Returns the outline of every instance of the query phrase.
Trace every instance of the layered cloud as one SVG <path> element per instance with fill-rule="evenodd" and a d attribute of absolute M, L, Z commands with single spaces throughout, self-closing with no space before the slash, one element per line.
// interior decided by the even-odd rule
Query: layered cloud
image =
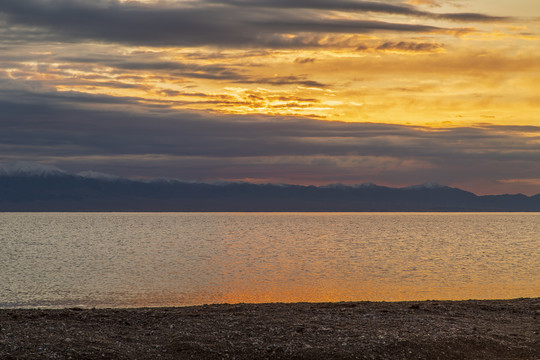
<path fill-rule="evenodd" d="M 210 180 L 217 179 L 307 183 L 322 184 L 334 182 L 352 183 L 374 181 L 389 185 L 403 185 L 420 182 L 426 178 L 452 184 L 457 184 L 480 178 L 493 178 L 491 185 L 484 182 L 483 189 L 497 189 L 498 184 L 513 185 L 517 182 L 502 182 L 510 170 L 514 178 L 540 178 L 540 171 L 536 165 L 540 151 L 540 126 L 504 126 L 482 125 L 473 127 L 435 128 L 386 124 L 329 122 L 296 117 L 246 116 L 230 116 L 212 117 L 204 113 L 150 109 L 143 115 L 143 109 L 135 106 L 132 111 L 86 110 L 65 104 L 65 97 L 48 98 L 47 104 L 7 102 L 0 103 L 4 113 L 1 124 L 3 130 L 0 139 L 4 160 L 32 159 L 57 164 L 77 172 L 91 167 L 126 176 L 141 176 L 164 175 L 190 180 Z M 98 106 L 103 104 L 103 99 L 74 94 L 71 103 L 92 101 Z M 123 99 L 124 106 L 132 104 L 132 99 Z"/>
<path fill-rule="evenodd" d="M 326 34 L 331 33 L 364 34 L 383 31 L 388 32 L 426 33 L 463 30 L 434 25 L 408 22 L 407 17 L 458 22 L 499 22 L 508 20 L 507 18 L 478 13 L 435 13 L 419 10 L 412 5 L 361 1 L 237 1 L 233 0 L 213 1 L 180 1 L 156 5 L 133 2 L 120 2 L 113 0 L 102 0 L 98 1 L 84 0 L 71 1 L 21 0 L 2 2 L 0 8 L 4 21 L 10 30 L 7 34 L 17 34 L 22 37 L 41 39 L 42 29 L 47 29 L 49 38 L 64 41 L 84 39 L 148 46 L 249 46 L 254 47 L 307 46 L 315 46 L 313 42 L 301 41 L 304 33 Z M 403 17 L 401 22 L 373 18 L 371 14 L 396 15 Z M 348 16 L 340 16 L 344 12 Z"/>
<path fill-rule="evenodd" d="M 540 78 L 540 29 L 536 22 L 512 13 L 512 4 L 485 6 L 483 0 L 455 3 L 431 1 L 263 0 L 144 1 L 88 0 L 22 0 L 0 2 L 0 145 L 2 161 L 25 160 L 55 164 L 76 172 L 89 169 L 124 176 L 167 176 L 190 180 L 240 180 L 310 184 L 375 182 L 395 186 L 434 181 L 478 192 L 515 192 L 538 193 L 540 131 L 538 85 Z"/>

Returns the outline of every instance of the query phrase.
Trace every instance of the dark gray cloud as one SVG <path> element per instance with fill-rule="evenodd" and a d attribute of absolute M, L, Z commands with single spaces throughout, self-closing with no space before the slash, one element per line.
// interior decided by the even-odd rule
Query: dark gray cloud
<path fill-rule="evenodd" d="M 390 42 L 385 42 L 379 45 L 374 49 L 379 50 L 397 50 L 401 51 L 422 52 L 429 52 L 438 50 L 443 48 L 442 44 L 432 43 L 424 43 L 404 41 L 396 42 L 388 41 Z M 358 50 L 365 50 L 363 48 Z"/>
<path fill-rule="evenodd" d="M 58 58 L 59 61 L 65 61 L 71 63 L 69 67 L 72 68 L 74 63 L 80 63 L 97 64 L 123 70 L 141 70 L 163 71 L 169 76 L 174 76 L 186 78 L 222 80 L 228 80 L 235 83 L 250 84 L 289 85 L 299 85 L 313 87 L 326 87 L 327 85 L 316 81 L 307 79 L 305 76 L 297 75 L 266 77 L 260 77 L 246 74 L 234 65 L 211 65 L 189 64 L 178 62 L 165 62 L 158 59 L 146 61 L 129 61 L 115 60 L 113 55 L 111 59 L 105 57 L 101 58 L 61 57 Z"/>
<path fill-rule="evenodd" d="M 389 14 L 410 16 L 466 22 L 495 22 L 508 20 L 508 17 L 501 17 L 478 13 L 435 13 L 419 10 L 414 6 L 406 4 L 397 4 L 383 2 L 361 1 L 339 0 L 309 0 L 311 1 L 293 0 L 208 0 L 207 3 L 215 3 L 245 7 L 257 7 L 287 9 L 305 9 L 320 10 L 343 11 L 365 12 Z"/>
<path fill-rule="evenodd" d="M 393 14 L 468 22 L 473 21 L 497 21 L 503 19 L 481 14 L 460 13 L 456 14 L 436 14 L 418 10 L 412 6 L 370 2 L 354 1 L 220 1 L 188 2 L 182 6 L 170 4 L 155 6 L 138 3 L 123 3 L 113 0 L 68 0 L 19 0 L 0 2 L 0 12 L 7 29 L 0 33 L 5 39 L 50 40 L 70 41 L 81 39 L 155 46 L 165 45 L 186 46 L 212 45 L 219 46 L 314 46 L 303 42 L 292 42 L 285 34 L 326 33 L 362 34 L 377 31 L 408 32 L 416 33 L 437 31 L 441 28 L 421 24 L 397 23 L 369 20 L 351 20 L 331 18 L 326 12 L 336 10 Z"/>
<path fill-rule="evenodd" d="M 445 14 L 432 14 L 436 18 L 460 22 L 498 22 L 507 21 L 511 19 L 507 17 L 502 17 L 490 16 L 485 14 L 475 13 L 447 13 Z"/>
<path fill-rule="evenodd" d="M 302 76 L 288 75 L 290 76 L 259 77 L 257 78 L 247 78 L 234 81 L 238 83 L 253 84 L 266 84 L 278 86 L 281 85 L 300 85 L 310 87 L 324 88 L 328 86 L 320 82 L 306 79 Z"/>
<path fill-rule="evenodd" d="M 386 42 L 374 43 L 371 44 L 363 43 L 356 46 L 356 50 L 361 51 L 385 51 L 389 50 L 409 52 L 435 52 L 444 48 L 444 44 L 429 42 L 401 41 L 384 41 Z"/>
<path fill-rule="evenodd" d="M 294 61 L 294 63 L 303 64 L 313 63 L 317 60 L 314 58 L 296 58 Z"/>
<path fill-rule="evenodd" d="M 381 2 L 361 1 L 335 0 L 309 0 L 311 1 L 293 0 L 207 0 L 206 3 L 229 5 L 240 7 L 258 7 L 269 8 L 292 9 L 305 9 L 322 10 L 345 11 L 357 11 L 407 15 L 430 14 L 415 9 L 413 6 L 405 5 L 399 5 Z"/>
<path fill-rule="evenodd" d="M 58 57 L 59 61 L 69 62 L 71 67 L 73 63 L 96 64 L 122 70 L 146 71 L 163 72 L 167 74 L 181 77 L 201 79 L 250 81 L 250 79 L 235 69 L 235 66 L 189 64 L 181 62 L 163 61 L 158 58 L 154 58 L 143 61 L 119 59 L 114 56 L 92 57 L 85 58 L 79 57 L 71 57 Z M 130 56 L 133 58 L 137 56 Z"/>
<path fill-rule="evenodd" d="M 31 93 L 25 89 L 15 93 L 0 92 L 1 162 L 17 159 L 50 161 L 77 171 L 90 169 L 124 175 L 159 175 L 194 180 L 249 178 L 280 179 L 285 182 L 308 183 L 373 181 L 396 185 L 432 181 L 451 184 L 475 180 L 487 182 L 498 179 L 540 178 L 540 170 L 537 165 L 540 160 L 540 126 L 483 126 L 433 129 L 411 126 L 385 124 L 328 122 L 305 118 L 258 116 L 224 116 L 201 112 L 179 111 L 157 106 L 143 106 L 132 98 L 111 98 L 74 93 Z"/>

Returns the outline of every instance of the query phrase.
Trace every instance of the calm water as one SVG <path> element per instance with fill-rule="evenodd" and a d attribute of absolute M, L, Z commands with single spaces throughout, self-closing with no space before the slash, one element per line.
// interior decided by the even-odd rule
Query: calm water
<path fill-rule="evenodd" d="M 0 213 L 0 307 L 55 306 L 116 307 L 186 305 L 210 303 L 379 300 L 478 299 L 540 297 L 540 213 L 491 213 L 487 214 L 455 213 L 119 213 Z"/>

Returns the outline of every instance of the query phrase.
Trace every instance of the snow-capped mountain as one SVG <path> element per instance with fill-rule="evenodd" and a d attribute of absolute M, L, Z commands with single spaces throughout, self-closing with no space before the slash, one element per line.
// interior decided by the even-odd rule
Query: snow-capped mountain
<path fill-rule="evenodd" d="M 8 176 L 13 177 L 42 177 L 65 176 L 77 176 L 90 179 L 105 180 L 117 180 L 122 178 L 118 176 L 92 171 L 83 171 L 76 174 L 71 173 L 52 165 L 38 163 L 25 161 L 15 161 L 17 162 L 4 163 L 0 163 L 0 176 L 4 177 Z"/>
<path fill-rule="evenodd" d="M 5 163 L 0 163 L 0 176 L 37 176 L 41 177 L 52 176 L 57 176 L 68 175 L 69 173 L 57 167 L 50 165 L 31 162 L 21 161 L 15 161 L 17 162 Z"/>
<path fill-rule="evenodd" d="M 76 174 L 78 176 L 89 179 L 103 180 L 110 181 L 122 179 L 121 177 L 113 175 L 89 170 L 90 171 L 83 171 Z"/>

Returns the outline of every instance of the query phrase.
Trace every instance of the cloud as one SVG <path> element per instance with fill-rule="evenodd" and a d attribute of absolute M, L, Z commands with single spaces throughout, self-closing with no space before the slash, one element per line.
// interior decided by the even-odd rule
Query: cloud
<path fill-rule="evenodd" d="M 459 22 L 502 22 L 510 19 L 506 17 L 500 17 L 490 16 L 485 14 L 475 13 L 448 13 L 444 14 L 434 14 L 435 18 Z"/>
<path fill-rule="evenodd" d="M 113 173 L 119 175 L 163 175 L 195 180 L 246 178 L 272 179 L 287 182 L 311 183 L 369 181 L 400 185 L 432 180 L 444 183 L 458 183 L 467 179 L 487 179 L 524 178 L 540 178 L 540 170 L 536 165 L 540 159 L 539 126 L 489 126 L 438 128 L 386 124 L 329 122 L 297 117 L 216 115 L 203 112 L 182 111 L 138 105 L 104 109 L 73 107 L 77 103 L 92 101 L 98 105 L 105 98 L 76 94 L 56 94 L 47 97 L 21 92 L 10 100 L 1 92 L 0 146 L 3 160 L 43 160 L 60 164 L 79 164 L 78 171 L 87 170 L 90 163 L 93 170 L 107 172 L 122 162 L 127 170 L 118 167 Z M 114 99 L 128 105 L 133 99 Z M 137 168 L 140 174 L 129 173 Z"/>
<path fill-rule="evenodd" d="M 260 84 L 268 84 L 277 86 L 280 85 L 300 85 L 309 87 L 322 88 L 327 87 L 327 85 L 316 81 L 306 79 L 302 76 L 288 75 L 290 76 L 284 76 L 264 77 L 249 79 L 240 80 L 236 80 L 237 84 L 238 83 L 254 84 L 252 83 Z"/>
<path fill-rule="evenodd" d="M 296 58 L 294 61 L 294 63 L 302 64 L 313 63 L 317 60 L 314 58 Z"/>
<path fill-rule="evenodd" d="M 393 51 L 416 52 L 436 52 L 441 50 L 444 48 L 442 44 L 421 42 L 401 41 L 397 42 L 393 41 L 388 41 L 380 44 L 375 47 L 374 46 L 374 50 L 381 51 Z M 370 47 L 365 46 L 357 49 L 361 50 L 366 50 Z"/>
<path fill-rule="evenodd" d="M 436 7 L 437 4 L 430 0 L 420 0 L 420 2 L 405 4 L 394 4 L 381 2 L 367 1 L 333 0 L 319 0 L 313 1 L 291 0 L 209 0 L 208 3 L 216 3 L 241 7 L 258 7 L 288 9 L 300 9 L 321 10 L 378 13 L 411 16 L 467 22 L 493 22 L 508 20 L 506 17 L 500 17 L 477 13 L 434 13 L 420 10 L 411 5 L 427 3 Z"/>
<path fill-rule="evenodd" d="M 193 63 L 189 64 L 178 61 L 163 61 L 158 58 L 150 59 L 146 61 L 137 61 L 121 59 L 117 59 L 113 56 L 105 56 L 101 58 L 93 57 L 71 57 L 59 57 L 58 60 L 72 63 L 81 63 L 96 64 L 122 70 L 147 71 L 162 72 L 181 77 L 204 79 L 223 80 L 246 80 L 245 76 L 241 74 L 232 67 L 224 65 L 205 65 Z M 136 57 L 135 55 L 128 57 L 130 58 Z"/>
<path fill-rule="evenodd" d="M 532 185 L 536 186 L 540 186 L 540 178 L 531 179 L 502 179 L 497 181 L 503 183 L 507 183 L 516 184 L 514 183 L 521 184 Z"/>
<path fill-rule="evenodd" d="M 441 5 L 437 2 L 433 0 L 411 0 L 407 1 L 407 4 L 414 5 L 425 5 L 433 7 L 440 7 Z"/>
<path fill-rule="evenodd" d="M 246 84 L 267 84 L 275 86 L 284 85 L 298 85 L 310 87 L 326 87 L 327 85 L 317 81 L 311 80 L 302 75 L 275 76 L 269 77 L 247 74 L 245 68 L 235 64 L 219 64 L 205 65 L 198 63 L 186 63 L 179 61 L 163 61 L 157 57 L 151 57 L 144 60 L 132 60 L 138 56 L 135 54 L 129 56 L 130 60 L 117 58 L 113 55 L 108 55 L 101 57 L 75 57 L 69 56 L 61 57 L 57 57 L 55 61 L 67 62 L 69 68 L 76 68 L 76 63 L 97 65 L 122 70 L 147 72 L 151 71 L 153 75 L 160 73 L 164 74 L 168 77 L 219 80 L 229 81 L 233 83 Z M 124 86 L 140 86 L 142 85 L 116 84 L 110 83 L 111 87 Z"/>
<path fill-rule="evenodd" d="M 181 2 L 176 4 L 164 3 L 157 5 L 109 0 L 92 1 L 88 0 L 69 1 L 65 0 L 48 1 L 42 0 L 1 1 L 0 10 L 9 31 L 3 33 L 3 38 L 12 39 L 45 40 L 69 41 L 81 39 L 118 43 L 153 46 L 256 46 L 290 46 L 289 35 L 298 36 L 308 33 L 363 34 L 379 31 L 425 33 L 445 30 L 439 27 L 415 23 L 397 23 L 374 20 L 337 18 L 328 16 L 328 11 L 346 11 L 391 14 L 466 22 L 500 21 L 505 19 L 482 14 L 466 13 L 438 14 L 421 11 L 412 6 L 360 1 L 232 1 Z M 40 29 L 49 29 L 45 33 Z"/>

